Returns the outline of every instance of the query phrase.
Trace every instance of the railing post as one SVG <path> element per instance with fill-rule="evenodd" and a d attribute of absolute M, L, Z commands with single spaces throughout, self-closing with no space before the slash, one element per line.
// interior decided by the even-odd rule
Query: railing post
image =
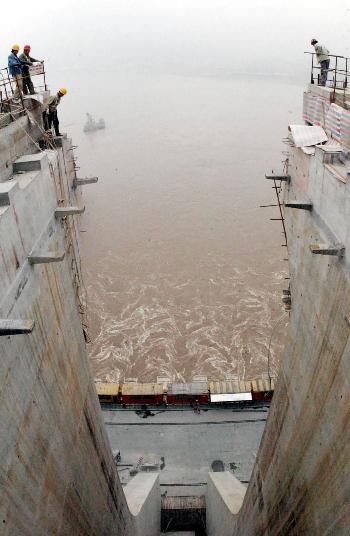
<path fill-rule="evenodd" d="M 46 79 L 45 66 L 44 61 L 43 64 L 43 70 L 44 84 L 44 88 L 46 92 L 47 90 Z"/>
<path fill-rule="evenodd" d="M 11 90 L 14 95 L 14 91 L 12 83 L 8 69 L 7 67 L 6 69 L 7 75 L 7 79 L 11 89 Z"/>
<path fill-rule="evenodd" d="M 334 57 L 336 58 L 335 62 L 334 79 L 333 95 L 333 99 L 332 101 L 334 104 L 335 100 L 337 77 L 337 70 L 338 60 L 338 56 Z"/>
<path fill-rule="evenodd" d="M 348 58 L 345 58 L 345 74 L 344 89 L 348 88 L 347 87 L 348 70 Z"/>
<path fill-rule="evenodd" d="M 311 73 L 311 84 L 314 84 L 314 78 L 313 74 L 314 70 L 314 54 L 312 54 L 312 58 Z"/>

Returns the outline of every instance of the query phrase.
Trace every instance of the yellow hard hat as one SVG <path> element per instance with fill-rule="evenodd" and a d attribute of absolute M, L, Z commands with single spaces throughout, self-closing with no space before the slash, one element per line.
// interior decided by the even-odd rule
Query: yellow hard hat
<path fill-rule="evenodd" d="M 59 93 L 63 94 L 61 95 L 66 95 L 67 93 L 67 89 L 63 87 L 62 86 L 59 90 Z"/>
<path fill-rule="evenodd" d="M 14 44 L 14 46 L 13 44 L 11 50 L 19 51 L 20 48 L 18 44 Z"/>

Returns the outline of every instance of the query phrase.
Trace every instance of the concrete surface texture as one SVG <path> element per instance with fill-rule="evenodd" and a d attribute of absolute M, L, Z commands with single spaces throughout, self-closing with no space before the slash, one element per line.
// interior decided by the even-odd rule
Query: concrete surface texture
<path fill-rule="evenodd" d="M 244 535 L 259 534 L 278 535 L 283 534 L 348 535 L 350 524 L 350 456 L 349 446 L 350 424 L 349 400 L 350 368 L 349 314 L 350 310 L 350 222 L 349 218 L 350 200 L 350 185 L 345 174 L 335 170 L 324 161 L 324 151 L 316 148 L 315 156 L 305 155 L 301 149 L 291 148 L 290 167 L 291 181 L 285 187 L 285 200 L 309 199 L 313 205 L 312 212 L 293 208 L 285 208 L 290 270 L 291 303 L 290 328 L 277 386 L 251 481 L 239 516 L 236 534 Z M 342 244 L 345 248 L 343 257 L 312 254 L 310 244 Z M 349 169 L 349 161 L 345 159 L 343 170 Z"/>
<path fill-rule="evenodd" d="M 160 532 L 161 506 L 160 497 L 159 477 L 157 473 L 138 473 L 129 483 L 125 488 L 125 494 L 128 506 L 132 517 L 133 529 L 133 536 L 158 536 Z"/>
<path fill-rule="evenodd" d="M 110 450 L 89 368 L 80 315 L 82 295 L 78 237 L 78 216 L 69 216 L 63 220 L 55 218 L 54 211 L 59 204 L 69 206 L 81 205 L 81 188 L 72 188 L 75 176 L 71 140 L 62 139 L 62 149 L 39 152 L 32 156 L 20 159 L 20 169 L 8 180 L 8 169 L 13 169 L 11 157 L 33 147 L 25 138 L 22 118 L 0 131 L 0 150 L 2 190 L 6 190 L 4 206 L 0 206 L 0 319 L 35 321 L 32 333 L 0 337 L 0 476 L 0 522 L 2 535 L 97 535 L 135 534 L 132 521 Z M 32 252 L 54 253 L 63 250 L 66 256 L 59 263 L 29 264 L 28 258 Z"/>
<path fill-rule="evenodd" d="M 250 477 L 269 409 L 265 407 L 257 409 L 235 410 L 229 409 L 212 409 L 195 414 L 191 408 L 183 409 L 153 410 L 153 415 L 143 419 L 143 412 L 137 413 L 133 410 L 102 411 L 112 449 L 120 449 L 121 461 L 118 465 L 119 474 L 123 484 L 127 483 L 133 470 L 139 465 L 155 465 L 159 469 L 162 494 L 166 493 L 170 496 L 177 495 L 205 495 L 209 470 L 232 471 L 239 480 L 247 483 Z"/>
<path fill-rule="evenodd" d="M 0 183 L 10 178 L 13 172 L 13 161 L 20 155 L 32 153 L 36 151 L 35 144 L 42 135 L 41 130 L 35 122 L 36 121 L 41 122 L 41 107 L 37 105 L 29 112 L 35 121 L 30 121 L 27 115 L 19 117 L 16 121 L 10 123 L 4 128 L 0 128 Z"/>
<path fill-rule="evenodd" d="M 209 473 L 206 500 L 206 527 L 208 536 L 232 536 L 233 530 L 236 524 L 238 514 L 242 505 L 246 491 L 246 487 L 229 472 L 214 473 L 214 472 Z"/>

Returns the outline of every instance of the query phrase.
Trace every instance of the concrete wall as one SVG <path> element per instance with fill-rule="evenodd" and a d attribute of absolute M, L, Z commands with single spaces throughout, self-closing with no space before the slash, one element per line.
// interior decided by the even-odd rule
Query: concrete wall
<path fill-rule="evenodd" d="M 63 140 L 63 149 L 48 151 L 33 156 L 34 169 L 14 176 L 13 180 L 0 183 L 3 192 L 7 191 L 8 203 L 0 207 L 0 318 L 33 319 L 35 324 L 32 334 L 0 337 L 0 517 L 1 535 L 70 535 L 109 536 L 134 533 L 133 522 L 117 475 L 101 417 L 99 405 L 90 373 L 79 311 L 82 296 L 78 238 L 77 216 L 69 216 L 63 221 L 54 217 L 56 205 L 81 204 L 80 193 L 72 189 L 74 173 L 70 140 Z M 53 252 L 63 248 L 66 252 L 64 260 L 58 263 L 30 265 L 27 256 L 32 252 Z M 19 149 L 23 148 L 21 124 L 18 129 L 19 143 L 12 148 L 19 156 Z M 14 126 L 10 125 L 1 131 L 2 141 L 8 127 L 15 140 Z M 3 152 L 0 144 L 0 157 L 7 155 L 7 141 Z M 7 179 L 7 173 L 0 178 Z"/>
<path fill-rule="evenodd" d="M 12 174 L 12 162 L 19 156 L 23 154 L 37 151 L 36 144 L 37 140 L 43 135 L 40 127 L 41 123 L 41 104 L 33 99 L 26 99 L 25 104 L 30 114 L 32 122 L 27 115 L 19 117 L 14 121 L 4 128 L 0 128 L 0 182 L 8 179 Z M 37 96 L 42 101 L 47 98 L 47 93 L 45 92 Z"/>
<path fill-rule="evenodd" d="M 127 502 L 132 518 L 133 529 L 132 536 L 158 536 L 160 532 L 161 510 L 160 491 L 159 477 L 158 473 L 138 473 L 127 485 L 124 489 Z"/>
<path fill-rule="evenodd" d="M 245 486 L 238 481 L 229 471 L 224 472 L 216 472 L 209 473 L 206 498 L 206 527 L 208 536 L 232 536 L 234 528 L 236 527 L 237 517 L 243 502 L 246 490 Z"/>
<path fill-rule="evenodd" d="M 314 157 L 304 155 L 300 149 L 291 149 L 291 182 L 285 192 L 285 200 L 312 200 L 313 212 L 290 208 L 285 209 L 288 236 L 292 303 L 289 332 L 277 386 L 257 460 L 240 515 L 235 534 L 246 535 L 260 534 L 277 535 L 286 534 L 349 535 L 350 519 L 350 358 L 349 323 L 346 319 L 350 312 L 350 219 L 350 184 L 342 181 L 324 165 L 322 151 L 318 149 Z M 309 245 L 313 243 L 340 243 L 346 246 L 344 258 L 311 254 Z"/>

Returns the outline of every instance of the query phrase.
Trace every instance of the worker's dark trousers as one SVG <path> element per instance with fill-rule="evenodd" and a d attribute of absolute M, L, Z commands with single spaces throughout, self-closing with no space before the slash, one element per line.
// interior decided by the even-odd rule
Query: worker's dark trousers
<path fill-rule="evenodd" d="M 36 93 L 35 92 L 34 88 L 30 75 L 24 75 L 23 78 L 23 91 L 25 95 L 32 94 Z"/>
<path fill-rule="evenodd" d="M 328 73 L 330 62 L 329 58 L 328 60 L 324 60 L 320 62 L 321 71 L 320 80 L 320 85 L 325 87 L 327 80 Z"/>
<path fill-rule="evenodd" d="M 51 129 L 52 125 L 53 124 L 56 136 L 57 136 L 60 134 L 59 129 L 59 122 L 58 118 L 57 111 L 52 111 L 54 112 L 48 112 L 48 128 Z"/>

